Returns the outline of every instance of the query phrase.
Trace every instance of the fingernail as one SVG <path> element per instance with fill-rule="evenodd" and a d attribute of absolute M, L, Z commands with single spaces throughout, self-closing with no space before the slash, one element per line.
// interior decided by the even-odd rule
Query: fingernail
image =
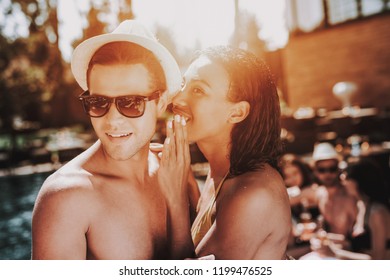
<path fill-rule="evenodd" d="M 179 115 L 175 115 L 175 120 L 178 124 L 180 121 L 180 116 Z"/>
<path fill-rule="evenodd" d="M 184 117 L 183 118 L 182 116 L 181 121 L 182 126 L 186 126 L 186 121 Z"/>
<path fill-rule="evenodd" d="M 173 126 L 172 121 L 171 119 L 169 122 L 168 120 L 168 126 L 171 130 Z"/>
<path fill-rule="evenodd" d="M 170 138 L 168 136 L 165 140 L 165 144 L 167 144 L 167 146 L 170 142 Z"/>

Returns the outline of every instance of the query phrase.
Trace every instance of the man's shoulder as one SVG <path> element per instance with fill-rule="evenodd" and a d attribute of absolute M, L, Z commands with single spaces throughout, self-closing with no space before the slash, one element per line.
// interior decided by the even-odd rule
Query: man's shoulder
<path fill-rule="evenodd" d="M 47 203 L 50 201 L 55 204 L 59 203 L 64 204 L 80 202 L 80 200 L 85 199 L 90 195 L 87 194 L 92 192 L 93 186 L 88 172 L 82 169 L 78 169 L 69 165 L 70 166 L 66 165 L 61 168 L 48 177 L 43 184 L 39 192 L 36 203 L 40 203 L 44 202 Z"/>

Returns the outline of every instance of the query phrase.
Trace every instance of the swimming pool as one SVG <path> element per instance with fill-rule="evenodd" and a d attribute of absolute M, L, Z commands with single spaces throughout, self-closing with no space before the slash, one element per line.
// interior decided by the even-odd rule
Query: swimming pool
<path fill-rule="evenodd" d="M 29 175 L 21 175 L 0 177 L 0 260 L 22 260 L 31 258 L 31 222 L 32 212 L 36 197 L 41 186 L 44 181 L 52 172 L 47 172 L 43 173 L 37 173 Z"/>

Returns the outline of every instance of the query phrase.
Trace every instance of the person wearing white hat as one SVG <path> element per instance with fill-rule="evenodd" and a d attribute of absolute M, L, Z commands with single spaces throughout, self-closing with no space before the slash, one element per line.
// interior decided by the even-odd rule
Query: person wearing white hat
<path fill-rule="evenodd" d="M 355 226 L 355 230 L 359 230 L 357 222 L 358 208 L 358 203 L 352 196 L 348 195 L 344 188 L 342 187 L 340 179 L 340 171 L 339 167 L 340 157 L 333 145 L 327 142 L 315 144 L 312 158 L 314 165 L 314 173 L 319 182 L 320 186 L 316 191 L 316 197 L 320 211 L 324 218 L 326 229 L 331 232 L 341 234 L 347 237 L 354 234 L 354 224 Z"/>
<path fill-rule="evenodd" d="M 149 143 L 155 132 L 157 118 L 164 112 L 168 103 L 181 87 L 181 73 L 175 60 L 165 47 L 159 43 L 150 31 L 137 21 L 128 20 L 123 22 L 111 33 L 93 37 L 81 43 L 74 51 L 71 63 L 71 68 L 77 82 L 84 91 L 79 98 L 85 111 L 91 118 L 92 125 L 99 139 L 95 144 L 50 176 L 44 183 L 40 191 L 33 211 L 32 232 L 32 259 L 162 259 L 171 257 L 168 247 L 170 234 L 168 227 L 169 213 L 163 192 L 159 187 L 157 175 L 158 159 L 149 149 Z M 175 124 L 174 133 L 185 133 L 185 121 L 180 119 Z"/>
<path fill-rule="evenodd" d="M 302 204 L 307 207 L 317 206 L 324 220 L 324 226 L 326 231 L 343 235 L 347 237 L 361 233 L 362 221 L 359 219 L 361 211 L 360 203 L 346 192 L 342 186 L 340 180 L 340 171 L 338 166 L 340 159 L 339 155 L 332 144 L 324 142 L 315 145 L 312 156 L 314 174 L 318 182 L 309 187 L 304 189 L 299 195 L 293 197 L 290 201 L 292 205 Z"/>
<path fill-rule="evenodd" d="M 325 142 L 315 145 L 312 157 L 314 164 L 314 171 L 315 175 L 324 186 L 341 186 L 339 178 L 340 172 L 338 167 L 339 161 L 339 156 L 337 152 L 333 146 L 330 143 Z"/>

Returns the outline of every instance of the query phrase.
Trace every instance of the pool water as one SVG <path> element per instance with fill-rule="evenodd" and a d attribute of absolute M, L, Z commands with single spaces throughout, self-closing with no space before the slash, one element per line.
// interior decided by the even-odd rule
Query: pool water
<path fill-rule="evenodd" d="M 0 177 L 0 260 L 16 260 L 31 259 L 31 222 L 32 212 L 36 197 L 41 186 L 44 181 L 51 173 L 50 172 L 27 175 L 10 176 Z"/>

